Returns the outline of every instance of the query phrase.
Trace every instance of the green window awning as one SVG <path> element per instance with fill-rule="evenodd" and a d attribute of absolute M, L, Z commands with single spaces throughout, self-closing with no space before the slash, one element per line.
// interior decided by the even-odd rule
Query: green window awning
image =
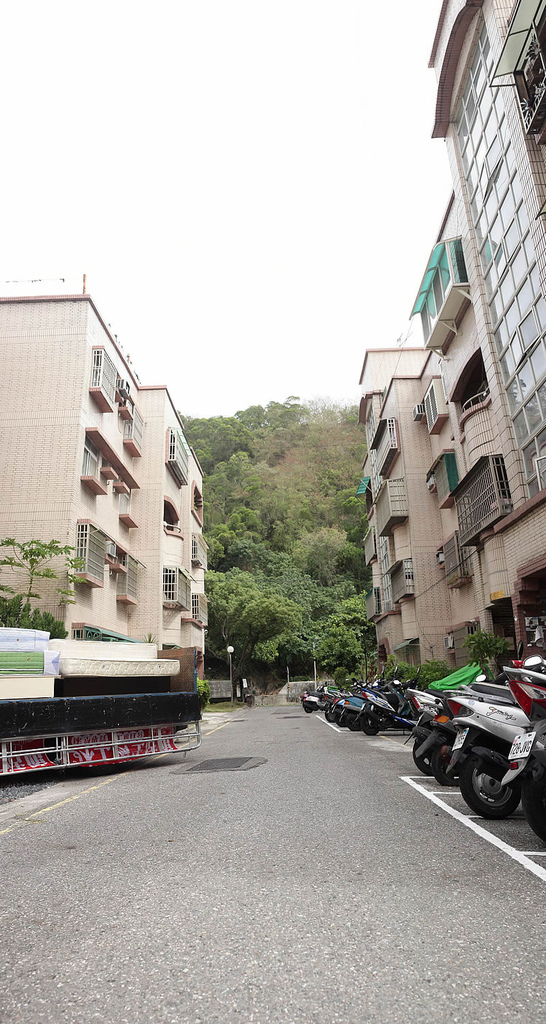
<path fill-rule="evenodd" d="M 357 496 L 364 494 L 368 487 L 370 483 L 370 476 L 364 476 L 361 480 L 356 493 Z"/>
<path fill-rule="evenodd" d="M 431 288 L 434 275 L 445 251 L 445 243 L 441 242 L 434 247 L 424 276 L 412 311 L 411 316 L 421 312 Z"/>
<path fill-rule="evenodd" d="M 396 651 L 412 646 L 416 646 L 419 645 L 419 638 L 413 638 L 404 641 L 398 645 L 394 646 L 393 650 Z"/>
<path fill-rule="evenodd" d="M 530 33 L 540 22 L 546 9 L 546 0 L 520 0 L 510 24 L 501 54 L 492 77 L 492 83 L 496 78 L 514 73 L 526 48 Z"/>

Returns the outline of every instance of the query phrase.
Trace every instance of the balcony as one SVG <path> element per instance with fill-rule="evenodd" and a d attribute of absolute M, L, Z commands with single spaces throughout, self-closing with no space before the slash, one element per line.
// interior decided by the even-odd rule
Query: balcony
<path fill-rule="evenodd" d="M 201 534 L 192 534 L 192 557 L 191 555 L 192 565 L 207 570 L 207 546 Z"/>
<path fill-rule="evenodd" d="M 83 566 L 76 573 L 81 583 L 85 583 L 92 588 L 102 588 L 104 584 L 104 569 L 106 545 L 107 538 L 103 533 L 89 522 L 77 522 L 76 557 L 83 559 Z"/>
<path fill-rule="evenodd" d="M 364 548 L 366 565 L 369 565 L 373 561 L 377 559 L 377 549 L 376 532 L 374 527 L 370 527 L 364 539 Z"/>
<path fill-rule="evenodd" d="M 387 475 L 400 450 L 397 421 L 393 418 L 381 420 L 374 438 L 373 445 L 376 452 L 376 469 L 377 473 L 383 476 Z"/>
<path fill-rule="evenodd" d="M 382 611 L 381 592 L 380 587 L 374 587 L 366 593 L 366 612 L 368 620 L 372 620 L 377 616 L 381 615 Z"/>
<path fill-rule="evenodd" d="M 103 483 L 99 478 L 99 458 L 98 454 L 91 445 L 87 444 L 84 449 L 80 482 L 90 491 L 95 495 L 107 495 L 107 490 Z"/>
<path fill-rule="evenodd" d="M 115 366 L 103 347 L 93 347 L 92 352 L 92 365 L 89 392 L 95 403 L 102 412 L 113 412 L 115 404 L 117 373 Z"/>
<path fill-rule="evenodd" d="M 94 427 L 86 427 L 86 441 L 90 442 L 97 451 L 101 452 L 103 458 L 115 471 L 120 479 L 124 481 L 129 489 L 139 489 L 139 484 L 110 443 L 98 428 Z"/>
<path fill-rule="evenodd" d="M 451 452 L 445 452 L 434 466 L 434 477 L 439 507 L 443 509 L 454 506 L 454 499 L 453 492 L 459 482 L 458 472 L 455 453 Z"/>
<path fill-rule="evenodd" d="M 424 405 L 427 428 L 430 434 L 436 434 L 440 433 L 444 424 L 447 420 L 449 416 L 444 394 L 442 382 L 439 378 L 433 378 L 423 400 Z"/>
<path fill-rule="evenodd" d="M 136 560 L 130 556 L 127 556 L 126 572 L 118 575 L 116 591 L 116 601 L 121 604 L 137 606 L 138 602 L 137 596 L 138 590 L 138 564 Z"/>
<path fill-rule="evenodd" d="M 457 330 L 457 324 L 470 301 L 468 290 L 468 277 L 464 257 L 461 236 L 438 243 L 432 253 L 415 302 L 411 315 L 421 314 L 425 348 L 442 350 L 448 347 Z"/>
<path fill-rule="evenodd" d="M 463 479 L 454 491 L 459 530 L 459 543 L 464 546 L 477 544 L 481 532 L 491 526 L 503 517 L 511 513 L 513 506 L 503 457 L 499 455 L 491 455 L 482 457 Z"/>
<path fill-rule="evenodd" d="M 392 573 L 391 577 L 392 583 L 392 598 L 393 604 L 397 604 L 405 599 L 414 597 L 415 591 L 413 564 L 413 560 L 410 558 L 402 561 Z"/>
<path fill-rule="evenodd" d="M 457 530 L 443 545 L 444 559 L 445 577 L 448 587 L 455 589 L 464 586 L 471 578 L 470 560 L 469 555 L 460 545 L 459 540 L 459 534 Z"/>
<path fill-rule="evenodd" d="M 138 527 L 138 523 L 134 518 L 131 512 L 130 503 L 130 496 L 122 493 L 119 500 L 119 521 L 129 529 L 134 529 Z"/>
<path fill-rule="evenodd" d="M 177 483 L 179 487 L 187 485 L 189 477 L 189 448 L 185 439 L 181 431 L 169 428 L 167 435 L 167 456 L 166 463 L 169 470 Z"/>
<path fill-rule="evenodd" d="M 385 481 L 376 503 L 377 525 L 376 529 L 379 536 L 388 536 L 394 526 L 404 521 L 408 516 L 408 504 L 405 481 L 404 477 Z"/>
<path fill-rule="evenodd" d="M 126 419 L 124 423 L 123 438 L 123 443 L 124 447 L 132 457 L 141 457 L 142 453 L 143 421 L 138 409 L 134 408 L 134 414 L 132 419 Z"/>
<path fill-rule="evenodd" d="M 100 470 L 100 475 L 105 479 L 113 481 L 118 481 L 118 476 L 116 472 L 112 466 L 107 462 L 103 460 Z"/>
<path fill-rule="evenodd" d="M 204 594 L 192 594 L 192 618 L 205 627 L 208 623 L 208 601 Z"/>
<path fill-rule="evenodd" d="M 464 404 L 459 422 L 460 428 L 464 432 L 465 444 L 469 462 L 472 468 L 482 456 L 494 454 L 497 446 L 496 435 L 496 428 L 491 407 L 491 401 L 488 389 L 472 398 Z"/>
<path fill-rule="evenodd" d="M 163 607 L 174 609 L 180 608 L 191 612 L 191 578 L 188 573 L 180 568 L 172 567 L 163 567 Z"/>

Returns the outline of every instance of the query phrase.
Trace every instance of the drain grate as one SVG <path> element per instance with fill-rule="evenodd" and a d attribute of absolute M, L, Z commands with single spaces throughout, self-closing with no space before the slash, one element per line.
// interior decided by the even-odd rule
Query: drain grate
<path fill-rule="evenodd" d="M 228 771 L 247 770 L 266 763 L 268 759 L 255 757 L 234 757 L 230 758 L 209 759 L 189 768 L 182 768 L 172 774 L 196 772 L 209 772 Z"/>

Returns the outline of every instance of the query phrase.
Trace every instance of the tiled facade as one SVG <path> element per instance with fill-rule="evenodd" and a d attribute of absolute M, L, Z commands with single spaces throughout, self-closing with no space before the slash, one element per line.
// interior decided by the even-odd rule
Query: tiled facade
<path fill-rule="evenodd" d="M 0 537 L 53 539 L 76 548 L 86 561 L 81 583 L 76 586 L 75 603 L 62 608 L 52 591 L 40 606 L 63 619 L 70 636 L 88 638 L 117 633 L 137 640 L 152 634 L 159 645 L 196 650 L 198 669 L 202 667 L 206 618 L 204 587 L 207 549 L 202 537 L 202 518 L 192 510 L 192 495 L 202 495 L 202 470 L 185 440 L 182 424 L 166 387 L 142 387 L 88 295 L 0 300 L 0 347 L 3 370 L 3 400 L 0 409 Z"/>
<path fill-rule="evenodd" d="M 421 324 L 425 347 L 419 381 L 409 379 L 406 361 L 416 357 L 403 351 L 367 354 L 362 377 L 364 396 L 361 418 L 367 425 L 374 402 L 376 419 L 398 418 L 400 453 L 375 486 L 369 524 L 377 522 L 382 495 L 394 473 L 404 479 L 409 499 L 407 519 L 383 523 L 383 531 L 397 559 L 399 550 L 411 552 L 414 564 L 414 595 L 375 616 L 380 652 L 385 655 L 414 637 L 415 658 L 446 656 L 453 664 L 465 661 L 464 636 L 478 626 L 532 647 L 546 621 L 546 441 L 546 219 L 540 212 L 546 199 L 546 17 L 543 3 L 508 3 L 497 0 L 450 0 L 442 6 L 431 59 L 439 83 L 433 136 L 445 138 L 453 180 L 453 194 L 412 311 Z M 404 413 L 411 401 L 422 403 L 433 379 L 438 382 L 433 404 L 443 408 L 434 426 L 421 424 Z M 510 17 L 530 21 L 514 48 L 510 40 Z M 373 459 L 377 459 L 377 429 L 369 444 L 366 472 L 374 488 Z M 372 559 L 375 586 L 385 591 L 385 564 Z M 435 555 L 432 571 L 425 572 L 425 551 Z"/>

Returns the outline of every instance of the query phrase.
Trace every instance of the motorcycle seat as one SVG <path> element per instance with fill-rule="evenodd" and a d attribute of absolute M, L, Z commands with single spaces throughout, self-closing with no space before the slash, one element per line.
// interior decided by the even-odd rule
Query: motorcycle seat
<path fill-rule="evenodd" d="M 509 688 L 506 686 L 483 683 L 473 683 L 468 688 L 469 691 L 487 697 L 492 700 L 500 698 L 503 703 L 508 703 L 513 705 L 517 704 Z"/>

